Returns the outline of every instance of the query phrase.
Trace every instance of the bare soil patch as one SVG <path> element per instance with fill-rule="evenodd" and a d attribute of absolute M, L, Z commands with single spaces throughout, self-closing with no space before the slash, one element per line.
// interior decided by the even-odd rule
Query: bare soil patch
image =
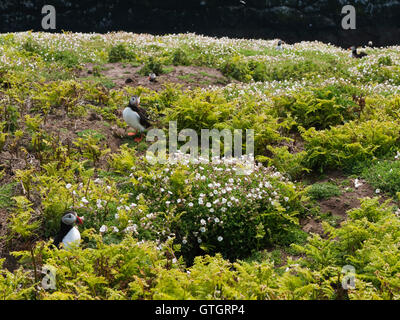
<path fill-rule="evenodd" d="M 222 87 L 232 81 L 227 78 L 219 71 L 215 69 L 206 67 L 186 66 L 171 66 L 172 70 L 168 70 L 168 72 L 157 77 L 156 82 L 150 82 L 147 76 L 139 74 L 141 67 L 135 67 L 128 64 L 120 63 L 109 63 L 102 66 L 101 67 L 100 75 L 109 79 L 118 87 L 133 86 L 133 87 L 140 86 L 148 88 L 157 91 L 161 90 L 165 87 L 163 85 L 167 83 L 173 83 L 181 85 L 183 89 L 199 88 L 206 88 L 210 86 L 217 86 Z M 77 76 L 80 78 L 85 78 L 93 75 L 93 64 L 86 64 Z"/>
<path fill-rule="evenodd" d="M 301 219 L 299 223 L 303 231 L 307 233 L 315 233 L 321 235 L 325 234 L 322 226 L 322 222 L 318 221 L 311 217 L 306 217 L 302 219 Z"/>
<path fill-rule="evenodd" d="M 344 220 L 345 220 L 347 216 L 346 212 L 351 209 L 358 208 L 360 205 L 360 198 L 371 197 L 371 198 L 377 196 L 373 188 L 365 181 L 361 180 L 363 184 L 359 188 L 352 187 L 353 191 L 349 192 L 343 192 L 340 196 L 329 198 L 331 199 L 321 200 L 319 203 L 322 212 L 330 212 L 334 215 L 339 216 Z"/>
<path fill-rule="evenodd" d="M 319 183 L 329 182 L 341 186 L 342 193 L 341 195 L 332 197 L 328 199 L 319 200 L 318 203 L 322 214 L 330 213 L 340 223 L 347 219 L 347 211 L 361 207 L 360 199 L 368 197 L 371 198 L 379 196 L 379 202 L 382 203 L 390 198 L 381 194 L 377 194 L 373 188 L 364 180 L 359 178 L 358 180 L 361 185 L 356 188 L 354 184 L 355 178 L 349 178 L 340 171 L 333 171 L 326 175 L 326 177 L 322 179 L 316 176 L 309 177 L 309 181 L 313 184 L 318 182 Z M 300 220 L 300 224 L 303 230 L 308 233 L 316 233 L 324 237 L 324 234 L 321 219 L 315 219 L 312 217 L 306 217 Z M 348 186 L 343 186 L 344 180 L 348 180 L 349 184 Z"/>
<path fill-rule="evenodd" d="M 122 140 L 114 136 L 110 125 L 109 125 L 101 118 L 93 117 L 93 114 L 89 114 L 89 116 L 85 118 L 78 118 L 74 119 L 61 115 L 53 114 L 48 116 L 48 120 L 43 126 L 46 132 L 59 136 L 60 140 L 63 144 L 67 144 L 78 138 L 78 133 L 87 130 L 91 130 L 101 134 L 105 137 L 104 143 L 110 148 L 112 152 L 117 152 Z"/>
<path fill-rule="evenodd" d="M 320 180 L 313 179 L 312 183 L 319 182 L 330 182 L 339 185 L 341 185 L 344 180 L 349 180 L 350 184 L 347 188 L 342 186 L 342 194 L 339 196 L 335 196 L 328 199 L 320 200 L 319 203 L 322 213 L 326 213 L 331 212 L 334 216 L 339 216 L 341 220 L 345 220 L 347 216 L 346 212 L 349 210 L 360 207 L 360 201 L 359 199 L 367 197 L 373 198 L 379 196 L 381 204 L 382 203 L 390 198 L 381 194 L 377 194 L 372 186 L 368 184 L 368 182 L 362 179 L 358 178 L 358 182 L 362 184 L 356 188 L 354 183 L 356 179 L 348 177 L 339 171 L 335 171 L 328 174 L 324 179 Z"/>
<path fill-rule="evenodd" d="M 350 184 L 348 187 L 342 187 L 342 194 L 339 196 L 332 197 L 328 199 L 320 200 L 319 203 L 321 210 L 321 212 L 325 213 L 330 212 L 334 215 L 338 216 L 345 220 L 347 216 L 346 212 L 351 209 L 358 208 L 360 205 L 360 198 L 370 197 L 371 198 L 378 196 L 380 196 L 380 201 L 382 202 L 388 199 L 387 198 L 378 194 L 376 194 L 374 189 L 364 180 L 359 178 L 358 180 L 361 185 L 356 188 L 355 183 L 354 185 L 355 179 L 354 178 L 350 178 L 346 176 L 340 171 L 335 171 L 330 173 L 327 177 L 317 182 L 329 182 L 334 183 L 340 185 L 345 180 L 349 180 Z"/>

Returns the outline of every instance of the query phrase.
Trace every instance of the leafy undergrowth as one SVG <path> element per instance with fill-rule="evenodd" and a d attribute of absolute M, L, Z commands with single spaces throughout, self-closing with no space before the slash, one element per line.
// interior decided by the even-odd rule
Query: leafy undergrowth
<path fill-rule="evenodd" d="M 75 247 L 68 251 L 55 249 L 43 242 L 38 242 L 31 252 L 27 251 L 15 253 L 21 260 L 24 266 L 13 273 L 3 270 L 0 274 L 0 286 L 3 298 L 8 299 L 181 299 L 355 299 L 399 299 L 400 284 L 397 278 L 393 276 L 399 273 L 398 260 L 398 249 L 400 220 L 387 206 L 380 206 L 377 199 L 365 199 L 360 209 L 355 209 L 349 212 L 349 219 L 341 228 L 337 229 L 325 225 L 329 238 L 323 239 L 317 235 L 311 236 L 306 245 L 293 245 L 293 250 L 303 253 L 303 257 L 297 261 L 289 260 L 287 265 L 276 267 L 272 261 L 250 262 L 239 260 L 233 263 L 225 259 L 219 254 L 212 257 L 208 255 L 196 257 L 193 265 L 186 269 L 183 261 L 175 256 L 171 240 L 160 247 L 152 242 L 140 242 L 129 236 L 117 244 L 106 245 L 100 234 L 96 235 L 94 230 L 86 230 L 84 237 L 95 243 L 94 248 Z M 54 267 L 57 271 L 57 288 L 49 290 L 35 290 L 35 277 L 32 268 L 33 262 Z M 355 289 L 343 290 L 341 284 L 343 280 L 342 266 L 352 264 L 356 269 Z"/>
<path fill-rule="evenodd" d="M 333 196 L 338 196 L 342 193 L 341 192 L 339 187 L 331 183 L 317 183 L 312 185 L 311 189 L 309 191 L 310 196 L 314 199 L 316 200 L 327 199 Z"/>
<path fill-rule="evenodd" d="M 96 34 L 52 34 L 27 32 L 0 35 L 0 254 L 4 267 L 0 267 L 0 297 L 6 299 L 400 299 L 398 255 L 400 228 L 398 215 L 400 132 L 400 57 L 398 47 L 369 49 L 367 58 L 352 59 L 340 48 L 316 42 L 303 42 L 275 50 L 276 41 L 219 39 L 188 34 L 163 36 L 135 35 L 126 33 Z M 139 143 L 125 135 L 126 126 L 120 114 L 132 95 L 138 95 L 155 127 L 168 134 L 169 122 L 176 121 L 178 131 L 191 128 L 200 136 L 202 129 L 254 130 L 255 164 L 248 159 L 190 162 L 179 152 L 180 163 L 152 163 L 145 157 L 150 143 L 143 141 Z M 81 245 L 70 250 L 57 250 L 51 243 L 59 228 L 61 215 L 72 209 L 84 218 Z M 56 289 L 44 290 L 40 271 L 44 265 L 55 269 L 57 280 Z M 344 275 L 341 270 L 348 264 L 356 269 L 355 288 L 346 290 L 341 285 Z M 343 185 L 323 179 L 333 170 L 344 172 Z M 147 77 L 152 71 L 162 82 L 149 84 Z M 352 198 L 350 204 L 337 203 L 350 196 L 365 197 L 361 202 Z M 325 209 L 340 207 L 340 220 Z M 307 182 L 310 177 L 317 178 L 310 187 Z"/>

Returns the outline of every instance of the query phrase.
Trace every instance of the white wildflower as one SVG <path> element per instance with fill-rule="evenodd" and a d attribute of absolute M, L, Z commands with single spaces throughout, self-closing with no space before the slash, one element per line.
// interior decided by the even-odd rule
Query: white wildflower
<path fill-rule="evenodd" d="M 354 185 L 356 189 L 357 189 L 363 185 L 359 179 L 355 179 L 354 181 Z"/>

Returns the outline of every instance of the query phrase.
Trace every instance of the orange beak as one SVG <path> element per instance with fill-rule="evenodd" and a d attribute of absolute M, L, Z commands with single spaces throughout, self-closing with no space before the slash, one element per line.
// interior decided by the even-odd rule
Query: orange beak
<path fill-rule="evenodd" d="M 77 223 L 78 225 L 82 225 L 83 223 L 82 217 L 81 219 L 78 215 L 77 217 Z"/>

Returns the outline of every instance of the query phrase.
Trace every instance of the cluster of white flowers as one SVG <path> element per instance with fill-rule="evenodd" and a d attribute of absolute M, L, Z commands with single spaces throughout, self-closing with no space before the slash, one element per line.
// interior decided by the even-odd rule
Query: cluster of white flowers
<path fill-rule="evenodd" d="M 170 157 L 175 160 L 166 162 L 160 173 L 155 174 L 151 177 L 155 189 L 159 190 L 161 196 L 155 200 L 148 199 L 147 204 L 151 206 L 151 210 L 157 212 L 174 211 L 177 206 L 188 212 L 196 212 L 198 219 L 195 223 L 196 227 L 191 236 L 199 243 L 204 242 L 205 237 L 209 240 L 210 232 L 214 233 L 217 229 L 222 231 L 225 221 L 229 220 L 228 215 L 234 210 L 242 210 L 243 206 L 256 207 L 260 205 L 265 206 L 269 205 L 278 208 L 290 209 L 290 197 L 273 188 L 273 180 L 283 181 L 295 189 L 295 185 L 273 167 L 263 167 L 260 163 L 255 164 L 253 156 L 244 156 L 240 158 L 215 158 L 210 160 L 203 158 L 191 159 L 189 154 L 178 152 Z M 190 180 L 185 179 L 185 184 L 191 184 L 191 193 L 184 198 L 177 197 L 169 182 L 176 172 L 182 172 L 182 170 L 189 172 Z M 143 217 L 141 226 L 145 229 L 152 229 L 151 219 L 156 215 L 150 214 Z M 242 167 L 246 167 L 250 170 L 248 175 L 243 175 L 238 172 Z M 217 234 L 215 239 L 219 242 L 223 241 L 224 237 Z M 186 245 L 189 241 L 185 236 L 182 240 L 182 245 Z M 164 202 L 156 200 L 163 198 Z"/>
<path fill-rule="evenodd" d="M 363 185 L 363 184 L 359 179 L 355 179 L 354 182 L 354 187 L 357 189 Z"/>

